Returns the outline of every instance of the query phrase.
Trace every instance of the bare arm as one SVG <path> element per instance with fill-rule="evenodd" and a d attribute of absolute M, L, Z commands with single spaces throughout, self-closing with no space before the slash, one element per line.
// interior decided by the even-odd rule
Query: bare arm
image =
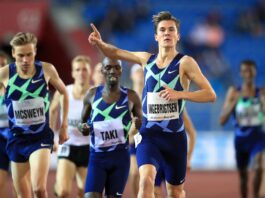
<path fill-rule="evenodd" d="M 262 109 L 265 114 L 265 88 L 261 88 L 261 92 L 260 90 L 261 95 Z"/>
<path fill-rule="evenodd" d="M 60 129 L 57 127 L 61 125 L 60 114 L 60 102 L 61 98 L 59 93 L 60 92 L 56 91 L 53 97 L 53 99 L 50 106 L 50 124 L 51 128 L 55 131 L 57 131 Z M 59 121 L 59 125 L 58 123 Z"/>
<path fill-rule="evenodd" d="M 227 122 L 231 114 L 234 109 L 239 97 L 239 94 L 234 87 L 230 87 L 227 93 L 223 107 L 219 121 L 220 124 L 223 125 Z"/>
<path fill-rule="evenodd" d="M 213 89 L 208 81 L 202 73 L 198 65 L 194 59 L 188 56 L 186 56 L 181 59 L 180 68 L 180 79 L 182 84 L 183 80 L 183 79 L 187 78 L 189 80 L 194 82 L 199 88 L 199 90 L 190 92 L 191 91 L 176 91 L 171 89 L 166 86 L 165 85 L 165 90 L 160 91 L 160 95 L 168 100 L 175 100 L 182 99 L 189 100 L 195 102 L 214 102 L 216 99 L 216 95 Z"/>
<path fill-rule="evenodd" d="M 199 87 L 199 89 L 198 91 L 190 92 L 184 92 L 184 96 L 183 99 L 184 99 L 196 102 L 214 102 L 216 99 L 216 95 L 214 91 L 209 82 L 202 73 L 198 65 L 194 59 L 190 57 L 186 56 L 187 57 L 184 57 L 180 67 L 183 65 L 184 72 L 183 75 L 185 75 Z"/>
<path fill-rule="evenodd" d="M 119 59 L 131 62 L 137 63 L 141 65 L 145 65 L 151 54 L 150 54 L 146 52 L 131 52 L 126 50 L 120 49 L 103 41 L 101 38 L 100 32 L 97 29 L 92 23 L 91 26 L 93 30 L 94 31 L 90 34 L 88 39 L 90 44 L 97 46 L 100 51 L 106 56 L 113 59 Z"/>
<path fill-rule="evenodd" d="M 7 86 L 9 75 L 9 66 L 7 65 L 5 66 L 0 68 L 0 87 L 5 88 Z"/>
<path fill-rule="evenodd" d="M 63 112 L 61 128 L 59 134 L 59 144 L 63 144 L 68 138 L 67 130 L 68 124 L 68 115 L 69 103 L 68 94 L 65 86 L 63 82 L 59 76 L 54 66 L 50 64 L 46 63 L 43 63 L 43 67 L 46 81 L 52 85 L 62 96 L 63 97 L 62 104 L 62 108 Z"/>
<path fill-rule="evenodd" d="M 96 87 L 95 87 L 91 89 L 90 89 L 87 94 L 84 98 L 83 103 L 83 107 L 81 115 L 81 122 L 78 126 L 79 131 L 84 135 L 86 136 L 89 135 L 90 132 L 89 127 L 87 124 L 87 121 L 91 113 L 92 109 L 92 102 L 94 98 L 96 90 Z"/>
<path fill-rule="evenodd" d="M 188 153 L 187 158 L 188 164 L 188 168 L 191 168 L 191 160 L 195 145 L 196 141 L 196 132 L 192 122 L 190 119 L 190 118 L 186 110 L 184 110 L 183 113 L 183 119 L 185 128 L 187 133 L 188 133 L 189 139 Z"/>
<path fill-rule="evenodd" d="M 132 113 L 134 117 L 133 118 L 134 124 L 136 129 L 140 129 L 142 122 L 142 107 L 141 102 L 139 97 L 136 93 L 136 92 L 132 90 L 128 90 L 128 95 L 129 99 L 133 104 Z"/>
<path fill-rule="evenodd" d="M 92 107 L 92 105 L 90 101 L 91 95 L 94 93 L 90 93 L 94 91 L 89 91 L 87 95 L 85 97 L 83 103 L 83 107 L 81 115 L 81 121 L 82 123 L 86 123 L 91 113 Z"/>

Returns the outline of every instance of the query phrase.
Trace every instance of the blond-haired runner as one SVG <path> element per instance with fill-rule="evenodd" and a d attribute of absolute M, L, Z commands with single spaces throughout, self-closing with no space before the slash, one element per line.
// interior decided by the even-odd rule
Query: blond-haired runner
<path fill-rule="evenodd" d="M 67 90 L 69 97 L 69 99 L 68 130 L 69 140 L 64 143 L 65 144 L 59 146 L 58 151 L 58 162 L 56 178 L 56 183 L 54 188 L 55 194 L 59 197 L 69 197 L 72 189 L 72 182 L 75 176 L 77 185 L 78 193 L 76 197 L 84 197 L 84 189 L 85 181 L 87 173 L 87 169 L 89 157 L 89 138 L 82 135 L 77 129 L 77 125 L 80 121 L 83 104 L 83 99 L 86 93 L 90 86 L 91 64 L 90 58 L 88 56 L 80 55 L 74 58 L 72 62 L 72 76 L 74 80 L 74 83 L 67 86 Z M 61 115 L 57 111 L 61 109 L 62 105 L 62 98 L 60 97 L 58 92 L 56 92 L 53 98 L 51 106 L 51 113 L 50 117 L 51 121 L 51 127 L 56 128 L 58 118 L 57 116 Z"/>
<path fill-rule="evenodd" d="M 15 188 L 18 197 L 31 197 L 30 187 L 26 177 L 30 171 L 31 181 L 34 197 L 47 197 L 47 192 L 46 188 L 50 159 L 50 155 L 53 144 L 53 133 L 49 126 L 49 98 L 48 85 L 49 83 L 63 95 L 63 119 L 59 136 L 59 143 L 61 144 L 68 139 L 66 130 L 67 126 L 68 102 L 68 97 L 66 89 L 55 68 L 52 64 L 35 60 L 36 52 L 37 39 L 34 34 L 29 33 L 19 32 L 12 39 L 10 43 L 12 47 L 12 56 L 16 61 L 0 69 L 0 81 L 6 89 L 5 96 L 5 103 L 8 109 L 9 129 L 7 148 L 7 152 L 11 162 L 11 168 L 13 181 Z"/>

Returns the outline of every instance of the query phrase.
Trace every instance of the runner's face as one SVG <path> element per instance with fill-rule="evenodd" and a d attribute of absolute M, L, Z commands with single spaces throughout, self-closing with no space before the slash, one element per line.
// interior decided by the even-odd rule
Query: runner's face
<path fill-rule="evenodd" d="M 122 70 L 121 66 L 118 61 L 115 61 L 109 60 L 107 64 L 102 67 L 102 72 L 105 77 L 106 81 L 106 83 L 111 85 L 116 84 L 118 83 L 121 75 Z"/>
<path fill-rule="evenodd" d="M 90 79 L 90 65 L 88 63 L 82 62 L 74 62 L 73 64 L 72 75 L 73 79 L 74 77 L 75 82 L 80 83 L 78 84 L 84 85 L 85 83 L 89 83 Z"/>
<path fill-rule="evenodd" d="M 160 22 L 159 23 L 157 27 L 157 32 L 155 35 L 155 40 L 158 42 L 159 46 L 164 47 L 175 47 L 180 37 L 180 36 L 177 29 L 175 22 L 172 20 L 164 20 Z"/>
<path fill-rule="evenodd" d="M 242 78 L 245 82 L 249 82 L 253 81 L 256 75 L 256 70 L 254 66 L 252 65 L 242 64 L 240 68 L 240 74 Z"/>
<path fill-rule="evenodd" d="M 22 71 L 27 72 L 30 68 L 34 66 L 34 64 L 36 53 L 36 48 L 34 44 L 29 43 L 29 44 L 19 46 L 15 46 L 12 51 L 12 55 L 14 59 L 15 57 L 16 64 Z"/>

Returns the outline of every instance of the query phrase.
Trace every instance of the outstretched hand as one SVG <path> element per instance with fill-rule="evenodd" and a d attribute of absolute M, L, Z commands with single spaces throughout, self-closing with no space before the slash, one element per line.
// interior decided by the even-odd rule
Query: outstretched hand
<path fill-rule="evenodd" d="M 93 23 L 91 23 L 90 26 L 91 26 L 93 30 L 92 34 L 91 32 L 88 38 L 88 40 L 91 45 L 95 45 L 102 41 L 100 33 L 97 29 Z"/>

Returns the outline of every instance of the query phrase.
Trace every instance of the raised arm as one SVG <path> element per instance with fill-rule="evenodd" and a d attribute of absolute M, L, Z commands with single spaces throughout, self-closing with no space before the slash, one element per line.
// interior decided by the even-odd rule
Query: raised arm
<path fill-rule="evenodd" d="M 225 101 L 223 107 L 219 120 L 219 123 L 222 125 L 224 125 L 228 120 L 234 109 L 237 102 L 239 98 L 239 94 L 235 88 L 234 87 L 230 87 L 226 95 Z"/>
<path fill-rule="evenodd" d="M 49 83 L 61 94 L 63 98 L 62 103 L 62 114 L 63 112 L 61 127 L 59 134 L 59 144 L 63 144 L 68 138 L 67 130 L 68 124 L 68 115 L 69 103 L 68 94 L 65 86 L 63 82 L 59 76 L 54 66 L 50 64 L 46 63 L 43 63 L 43 67 L 46 81 Z"/>
<path fill-rule="evenodd" d="M 187 166 L 190 170 L 191 166 L 191 160 L 195 145 L 196 141 L 196 132 L 192 122 L 190 119 L 190 118 L 186 110 L 186 108 L 183 112 L 183 119 L 185 128 L 189 138 L 188 152 L 187 157 Z"/>
<path fill-rule="evenodd" d="M 119 59 L 131 62 L 137 63 L 141 65 L 145 65 L 151 55 L 152 54 L 150 54 L 146 52 L 133 52 L 121 49 L 118 48 L 114 46 L 103 41 L 101 37 L 100 33 L 94 25 L 95 24 L 91 24 L 91 25 L 93 32 L 89 35 L 88 40 L 90 44 L 97 46 L 100 51 L 106 56 L 112 59 Z"/>

